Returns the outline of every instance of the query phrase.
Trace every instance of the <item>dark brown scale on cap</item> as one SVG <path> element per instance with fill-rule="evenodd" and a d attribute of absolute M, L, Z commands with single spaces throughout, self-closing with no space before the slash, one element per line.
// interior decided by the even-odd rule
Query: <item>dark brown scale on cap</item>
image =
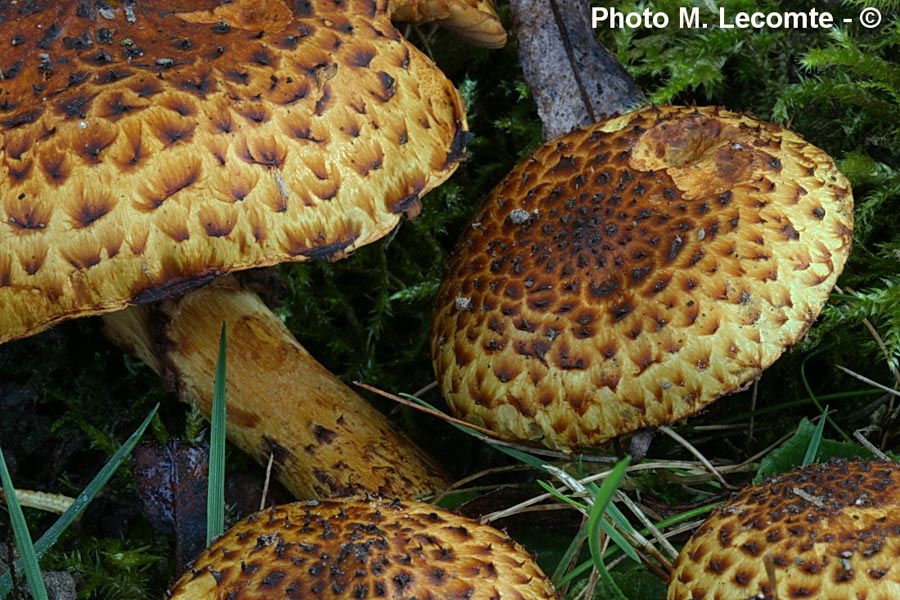
<path fill-rule="evenodd" d="M 900 545 L 900 465 L 894 462 L 844 460 L 799 468 L 741 491 L 717 509 L 697 530 L 682 550 L 674 566 L 667 596 L 668 600 L 772 600 L 776 597 L 764 562 L 772 561 L 778 598 L 785 600 L 805 598 L 828 598 L 833 600 L 888 599 L 900 597 L 900 570 L 896 569 Z"/>
<path fill-rule="evenodd" d="M 248 600 L 278 598 L 408 598 L 548 600 L 556 597 L 548 578 L 522 547 L 498 530 L 425 503 L 354 498 L 337 501 L 315 501 L 285 505 L 257 513 L 241 521 L 201 554 L 171 590 L 169 600 L 196 600 L 227 597 L 232 600 Z"/>
<path fill-rule="evenodd" d="M 645 427 L 669 423 L 694 413 L 720 396 L 743 389 L 804 334 L 821 309 L 849 253 L 853 203 L 849 185 L 826 154 L 787 130 L 715 108 L 650 107 L 568 134 L 534 151 L 491 192 L 464 233 L 440 291 L 433 330 L 432 352 L 437 378 L 453 410 L 460 416 L 504 434 L 558 448 L 590 446 Z M 772 184 L 758 185 L 763 176 Z"/>
<path fill-rule="evenodd" d="M 100 3 L 33 0 L 22 13 L 21 4 L 0 3 L 0 40 L 6 40 L 0 60 L 0 207 L 0 256 L 7 257 L 0 279 L 0 304 L 6 308 L 0 324 L 0 342 L 33 334 L 64 318 L 112 311 L 134 302 L 150 280 L 165 288 L 167 278 L 194 280 L 207 274 L 271 265 L 282 261 L 340 257 L 387 234 L 405 214 L 417 213 L 420 198 L 447 178 L 456 167 L 466 117 L 459 94 L 429 60 L 402 37 L 390 21 L 386 2 L 313 0 L 294 4 L 285 0 L 201 0 Z M 94 247 L 81 234 L 93 236 Z"/>

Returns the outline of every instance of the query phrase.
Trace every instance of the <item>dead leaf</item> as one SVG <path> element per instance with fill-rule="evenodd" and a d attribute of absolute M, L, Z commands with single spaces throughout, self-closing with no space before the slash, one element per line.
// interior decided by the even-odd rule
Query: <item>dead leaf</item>
<path fill-rule="evenodd" d="M 543 125 L 543 136 L 545 140 L 553 139 L 576 128 L 631 109 L 643 100 L 643 94 L 638 86 L 613 55 L 598 42 L 589 24 L 590 7 L 585 0 L 549 0 L 538 2 L 531 0 L 510 0 L 513 19 L 513 29 L 518 37 L 518 51 L 523 71 L 534 96 Z"/>
<path fill-rule="evenodd" d="M 206 514 L 209 452 L 208 447 L 180 440 L 173 440 L 167 443 L 142 442 L 134 450 L 134 473 L 145 512 L 156 531 L 169 534 L 174 533 L 176 542 L 176 572 L 180 572 L 206 547 Z"/>

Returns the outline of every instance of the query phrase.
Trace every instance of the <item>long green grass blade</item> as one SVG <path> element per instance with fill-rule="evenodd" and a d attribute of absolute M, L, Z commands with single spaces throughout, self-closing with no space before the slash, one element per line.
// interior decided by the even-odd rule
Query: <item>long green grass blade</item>
<path fill-rule="evenodd" d="M 20 555 L 29 589 L 33 598 L 37 600 L 47 600 L 48 596 L 41 572 L 38 560 L 23 512 L 17 498 L 16 492 L 1 448 L 0 451 L 0 480 L 5 491 L 6 501 L 17 548 Z"/>
<path fill-rule="evenodd" d="M 588 521 L 588 539 L 589 547 L 594 564 L 601 577 L 608 586 L 615 600 L 627 600 L 613 580 L 606 568 L 601 551 L 599 534 L 604 522 L 604 515 L 622 479 L 623 479 L 631 457 L 626 457 L 615 465 L 600 487 L 594 501 Z"/>
<path fill-rule="evenodd" d="M 601 519 L 599 527 L 610 539 L 613 544 L 618 547 L 630 558 L 636 562 L 640 562 L 640 557 L 628 539 L 621 533 L 620 529 L 633 536 L 636 532 L 622 512 L 611 502 L 606 508 L 606 514 L 610 519 Z M 568 504 L 581 511 L 589 512 L 588 506 L 558 491 L 549 483 L 539 480 L 538 484 L 556 499 Z M 599 493 L 600 488 L 591 482 L 585 485 L 592 498 L 596 498 Z"/>
<path fill-rule="evenodd" d="M 636 531 L 627 518 L 615 504 L 611 503 L 607 506 L 605 513 L 612 522 L 610 524 L 605 518 L 601 523 L 601 528 L 614 544 L 623 550 L 628 557 L 636 562 L 640 562 L 640 558 L 630 542 L 613 526 L 613 522 L 621 530 L 634 537 L 636 533 Z M 595 499 L 599 494 L 601 489 L 594 482 L 588 482 L 585 487 Z"/>
<path fill-rule="evenodd" d="M 211 418 L 209 478 L 207 501 L 207 545 L 224 532 L 225 443 L 226 411 L 226 325 L 222 324 L 215 376 L 213 402 Z"/>
<path fill-rule="evenodd" d="M 114 454 L 106 464 L 76 498 L 72 504 L 48 529 L 34 545 L 35 554 L 39 560 L 56 542 L 61 535 L 78 517 L 92 500 L 96 497 L 119 467 L 123 461 L 131 452 L 156 414 L 160 406 L 156 405 L 138 428 Z M 0 598 L 5 598 L 12 589 L 12 576 L 7 568 L 0 577 Z"/>
<path fill-rule="evenodd" d="M 582 526 L 576 536 L 574 536 L 550 578 L 558 590 L 561 586 L 560 581 L 565 575 L 566 571 L 579 554 L 587 534 L 586 526 Z"/>
<path fill-rule="evenodd" d="M 631 559 L 636 562 L 640 562 L 640 558 L 633 546 L 629 541 L 619 530 L 620 529 L 630 534 L 636 533 L 634 529 L 621 512 L 614 504 L 610 503 L 606 510 L 606 514 L 612 522 L 612 523 L 605 519 L 601 520 L 600 526 L 603 531 L 611 540 L 616 545 Z M 618 529 L 612 524 L 614 523 L 620 528 Z"/>
<path fill-rule="evenodd" d="M 814 462 L 818 453 L 822 439 L 825 425 L 827 421 L 828 410 L 829 410 L 827 405 L 823 410 L 822 416 L 819 421 L 814 432 L 810 439 L 802 464 L 802 466 L 806 466 Z"/>
<path fill-rule="evenodd" d="M 570 505 L 579 510 L 586 511 L 588 510 L 588 506 L 577 501 L 573 498 L 564 494 L 557 490 L 549 483 L 539 479 L 537 482 L 539 486 L 556 499 L 562 502 Z"/>

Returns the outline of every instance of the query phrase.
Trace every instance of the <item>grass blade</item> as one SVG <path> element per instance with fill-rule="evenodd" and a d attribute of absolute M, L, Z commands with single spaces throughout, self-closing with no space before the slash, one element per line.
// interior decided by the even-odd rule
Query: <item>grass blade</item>
<path fill-rule="evenodd" d="M 614 523 L 620 529 L 633 537 L 637 533 L 627 518 L 615 504 L 609 503 L 605 512 L 612 524 L 603 518 L 600 526 L 603 531 L 611 540 L 616 545 L 631 559 L 636 562 L 640 562 L 640 558 L 632 545 L 613 525 Z M 600 488 L 595 483 L 591 482 L 585 486 L 593 498 L 597 498 L 600 493 Z"/>
<path fill-rule="evenodd" d="M 48 596 L 30 534 L 9 473 L 2 450 L 0 448 L 0 480 L 5 491 L 7 505 L 17 548 L 24 566 L 24 571 L 31 595 L 36 600 L 47 600 Z"/>
<path fill-rule="evenodd" d="M 640 558 L 630 541 L 612 524 L 615 523 L 620 528 L 634 537 L 635 531 L 625 516 L 613 503 L 608 505 L 606 512 L 612 523 L 605 519 L 601 519 L 600 526 L 605 534 L 610 538 L 612 542 L 620 548 L 628 557 L 636 562 L 640 562 Z"/>
<path fill-rule="evenodd" d="M 211 419 L 209 479 L 207 501 L 207 545 L 224 532 L 224 499 L 225 447 L 226 407 L 225 403 L 226 387 L 226 328 L 224 322 L 221 331 L 215 376 L 213 401 Z"/>
<path fill-rule="evenodd" d="M 578 502 L 573 498 L 564 494 L 556 489 L 554 486 L 549 483 L 539 479 L 537 482 L 539 486 L 556 499 L 562 502 L 570 505 L 576 509 L 582 511 L 587 511 L 589 506 Z"/>
<path fill-rule="evenodd" d="M 823 435 L 825 425 L 827 421 L 828 410 L 829 410 L 827 405 L 823 411 L 822 415 L 813 434 L 810 439 L 802 464 L 802 466 L 807 466 L 815 461 Z"/>
<path fill-rule="evenodd" d="M 630 462 L 630 456 L 617 463 L 600 487 L 594 501 L 588 521 L 588 540 L 590 552 L 595 566 L 603 580 L 609 588 L 610 592 L 616 600 L 627 600 L 613 580 L 605 566 L 600 546 L 599 532 L 604 522 L 604 514 L 626 472 L 627 467 Z"/>
<path fill-rule="evenodd" d="M 119 467 L 124 460 L 131 452 L 156 414 L 159 406 L 157 404 L 139 427 L 113 455 L 106 464 L 78 496 L 72 504 L 48 529 L 34 545 L 34 549 L 38 560 L 49 550 L 71 523 L 75 521 L 91 501 L 96 497 Z M 12 589 L 12 576 L 7 568 L 0 577 L 0 598 L 6 597 Z"/>
<path fill-rule="evenodd" d="M 557 565 L 551 577 L 556 589 L 560 589 L 561 585 L 560 580 L 566 575 L 566 571 L 576 558 L 580 551 L 587 534 L 586 527 L 582 526 L 577 535 L 573 537 L 563 556 Z"/>

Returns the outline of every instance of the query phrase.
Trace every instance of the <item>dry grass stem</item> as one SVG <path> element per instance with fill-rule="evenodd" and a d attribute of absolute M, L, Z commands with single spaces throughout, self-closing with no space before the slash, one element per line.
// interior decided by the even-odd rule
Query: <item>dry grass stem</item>
<path fill-rule="evenodd" d="M 472 431 L 472 436 L 486 443 L 512 448 L 538 456 L 570 461 L 573 457 L 572 453 L 550 450 L 520 443 L 519 441 L 501 436 L 493 431 L 451 416 L 413 401 L 380 389 L 360 381 L 353 381 L 355 385 L 390 400 L 442 420 L 449 423 L 464 427 Z M 615 462 L 615 457 L 588 455 L 580 455 L 581 461 L 592 462 L 604 462 L 608 463 Z"/>
<path fill-rule="evenodd" d="M 263 488 L 260 499 L 260 503 L 259 510 L 263 510 L 266 506 L 266 502 L 271 479 L 272 469 L 274 461 L 274 453 L 270 453 L 267 463 Z"/>
<path fill-rule="evenodd" d="M 774 562 L 774 558 L 771 553 L 766 553 L 763 558 L 763 560 L 769 583 L 773 596 L 773 600 L 779 600 L 778 587 Z"/>
<path fill-rule="evenodd" d="M 707 432 L 730 431 L 745 429 L 751 425 L 750 423 L 734 423 L 730 424 L 712 424 L 691 426 L 691 430 L 698 432 Z"/>
<path fill-rule="evenodd" d="M 847 368 L 841 365 L 835 365 L 838 369 L 851 376 L 872 386 L 882 390 L 892 395 L 900 397 L 900 391 L 886 386 L 870 379 Z"/>
<path fill-rule="evenodd" d="M 489 490 L 497 489 L 504 486 L 495 485 L 466 488 L 465 486 L 474 481 L 494 474 L 532 470 L 533 468 L 527 465 L 515 464 L 511 465 L 494 467 L 480 471 L 456 481 L 432 499 L 431 503 L 436 504 L 452 493 L 465 491 L 469 492 L 482 489 Z"/>
<path fill-rule="evenodd" d="M 755 420 L 758 391 L 758 384 L 759 380 L 757 379 L 753 384 L 751 396 L 750 419 L 747 435 L 747 449 L 749 450 L 753 440 L 753 436 L 755 425 Z"/>
<path fill-rule="evenodd" d="M 415 397 L 420 398 L 438 386 L 437 381 L 432 381 L 412 394 Z"/>
<path fill-rule="evenodd" d="M 548 493 L 543 493 L 504 509 L 483 515 L 478 520 L 480 523 L 487 524 L 522 512 L 530 507 L 537 505 L 554 497 Z M 562 492 L 565 488 L 561 486 L 556 490 Z"/>
<path fill-rule="evenodd" d="M 491 442 L 505 442 L 510 443 L 511 441 L 500 437 L 491 430 L 478 426 L 456 418 L 403 397 L 385 391 L 360 381 L 354 381 L 353 384 L 359 387 L 400 404 L 445 421 L 451 423 L 466 427 L 479 434 Z"/>
<path fill-rule="evenodd" d="M 865 436 L 862 430 L 853 431 L 853 435 L 857 442 L 859 443 L 871 452 L 878 458 L 881 460 L 891 460 L 884 452 L 869 441 Z"/>
<path fill-rule="evenodd" d="M 681 445 L 700 461 L 707 470 L 727 489 L 734 489 L 734 487 L 727 483 L 721 474 L 703 454 L 684 438 L 667 426 L 661 426 L 657 429 L 661 431 Z"/>
<path fill-rule="evenodd" d="M 617 499 L 623 503 L 650 533 L 660 546 L 668 555 L 668 557 L 661 555 L 657 558 L 666 570 L 671 571 L 671 561 L 677 557 L 678 552 L 651 520 L 647 517 L 643 510 L 625 493 L 617 492 Z"/>
<path fill-rule="evenodd" d="M 23 507 L 31 508 L 55 514 L 63 514 L 72 504 L 75 499 L 65 495 L 53 493 L 29 490 L 17 489 L 15 492 L 20 505 Z M 4 490 L 0 488 L 0 504 L 6 505 L 6 498 Z"/>
<path fill-rule="evenodd" d="M 821 509 L 825 509 L 826 507 L 821 497 L 812 495 L 806 492 L 798 487 L 792 487 L 791 492 L 795 495 L 816 506 Z"/>

